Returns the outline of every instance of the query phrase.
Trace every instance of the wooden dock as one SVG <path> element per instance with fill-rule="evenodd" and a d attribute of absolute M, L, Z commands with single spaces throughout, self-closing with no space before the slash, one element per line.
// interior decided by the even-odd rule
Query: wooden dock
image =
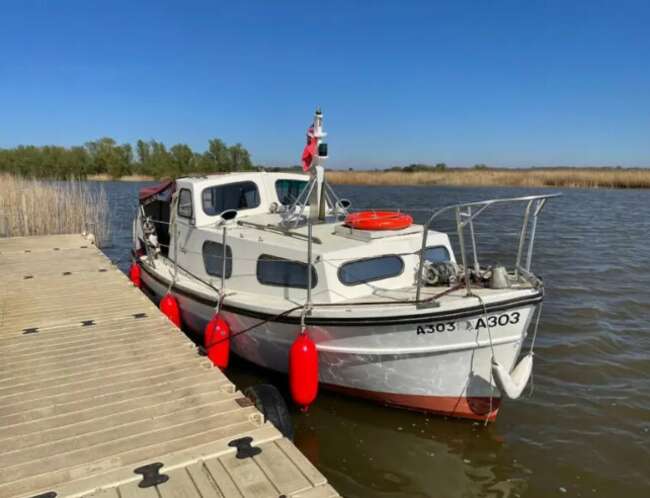
<path fill-rule="evenodd" d="M 220 371 L 198 353 L 195 347 L 103 254 L 80 235 L 53 236 L 0 239 L 0 497 L 192 498 L 223 497 L 281 497 L 324 498 L 338 495 L 316 468 L 268 422 Z M 246 451 L 249 445 L 260 450 Z"/>

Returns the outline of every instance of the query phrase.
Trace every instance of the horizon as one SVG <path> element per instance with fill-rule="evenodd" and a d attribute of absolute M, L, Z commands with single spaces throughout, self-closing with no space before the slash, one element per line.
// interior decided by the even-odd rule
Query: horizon
<path fill-rule="evenodd" d="M 333 2 L 324 7 L 294 2 L 271 5 L 259 2 L 223 7 L 210 2 L 140 2 L 136 5 L 121 1 L 106 6 L 73 1 L 50 4 L 31 0 L 4 7 L 5 28 L 0 34 L 5 56 L 0 64 L 3 81 L 0 92 L 4 110 L 0 133 L 0 148 L 12 148 L 21 144 L 74 146 L 109 135 L 120 144 L 155 139 L 169 146 L 184 142 L 198 152 L 206 149 L 208 139 L 217 136 L 229 144 L 241 143 L 251 152 L 253 163 L 278 168 L 298 164 L 307 127 L 317 106 L 322 106 L 330 150 L 330 169 L 383 169 L 417 163 L 445 163 L 452 168 L 470 168 L 477 163 L 496 168 L 608 167 L 650 168 L 650 68 L 646 58 L 650 50 L 650 4 L 641 1 L 611 2 L 482 3 L 374 2 L 370 8 L 360 2 Z"/>

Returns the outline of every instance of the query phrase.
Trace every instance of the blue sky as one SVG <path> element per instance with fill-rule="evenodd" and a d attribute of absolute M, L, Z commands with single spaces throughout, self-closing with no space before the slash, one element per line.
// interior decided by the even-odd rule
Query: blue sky
<path fill-rule="evenodd" d="M 122 142 L 134 142 L 139 138 L 160 140 L 169 145 L 180 142 L 204 151 L 209 137 L 219 136 L 229 143 L 242 142 L 259 164 L 298 164 L 305 132 L 317 104 L 322 106 L 329 134 L 331 167 L 380 167 L 419 162 L 469 166 L 479 162 L 497 166 L 564 165 L 605 165 L 650 166 L 650 1 L 609 1 L 413 1 L 241 2 L 49 1 L 15 0 L 0 4 L 0 148 L 24 144 L 77 144 L 106 135 Z"/>

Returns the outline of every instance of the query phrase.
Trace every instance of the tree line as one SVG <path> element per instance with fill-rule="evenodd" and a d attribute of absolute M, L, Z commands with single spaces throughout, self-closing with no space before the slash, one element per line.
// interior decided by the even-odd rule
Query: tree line
<path fill-rule="evenodd" d="M 388 171 L 397 171 L 409 173 L 419 172 L 436 171 L 444 171 L 447 169 L 447 165 L 444 163 L 438 163 L 434 165 L 417 163 L 415 164 L 411 164 L 407 166 L 395 166 L 388 169 Z"/>
<path fill-rule="evenodd" d="M 396 171 L 408 173 L 421 172 L 439 172 L 446 171 L 449 167 L 443 162 L 434 165 L 424 164 L 421 163 L 411 164 L 407 166 L 395 166 L 388 169 L 388 171 Z M 472 169 L 478 170 L 482 170 L 491 169 L 490 167 L 482 163 L 480 164 L 475 164 Z"/>
<path fill-rule="evenodd" d="M 106 174 L 115 179 L 133 174 L 150 176 L 156 178 L 168 177 L 175 178 L 183 175 L 248 170 L 253 168 L 249 152 L 240 143 L 228 147 L 220 138 L 211 139 L 205 152 L 194 152 L 187 144 L 177 144 L 167 148 L 162 142 L 138 140 L 134 149 L 130 143 L 119 144 L 112 138 L 105 137 L 97 140 L 88 142 L 83 146 L 64 147 L 51 145 L 43 146 L 23 145 L 9 149 L 0 149 L 0 171 L 27 177 L 52 179 L 85 178 L 90 175 Z"/>

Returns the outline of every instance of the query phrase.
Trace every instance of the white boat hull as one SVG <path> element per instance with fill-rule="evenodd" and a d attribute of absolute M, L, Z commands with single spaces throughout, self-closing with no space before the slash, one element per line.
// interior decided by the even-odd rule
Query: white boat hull
<path fill-rule="evenodd" d="M 317 324 L 309 326 L 309 332 L 319 351 L 319 380 L 325 387 L 396 406 L 472 419 L 495 419 L 500 401 L 500 394 L 491 373 L 491 361 L 493 356 L 507 371 L 511 371 L 518 357 L 538 299 L 504 305 L 495 311 L 479 312 L 458 318 L 433 321 L 429 319 L 411 320 L 406 323 L 379 325 L 349 324 Z M 234 353 L 257 365 L 281 372 L 287 372 L 289 349 L 300 329 L 294 318 L 293 323 L 270 321 L 232 339 L 231 346 Z M 214 313 L 214 306 L 177 289 L 171 291 L 179 301 L 184 326 L 199 335 Z M 260 323 L 260 317 L 243 310 L 224 307 L 223 313 L 234 333 Z M 167 284 L 148 271 L 143 271 L 143 282 L 158 300 L 167 290 Z"/>

